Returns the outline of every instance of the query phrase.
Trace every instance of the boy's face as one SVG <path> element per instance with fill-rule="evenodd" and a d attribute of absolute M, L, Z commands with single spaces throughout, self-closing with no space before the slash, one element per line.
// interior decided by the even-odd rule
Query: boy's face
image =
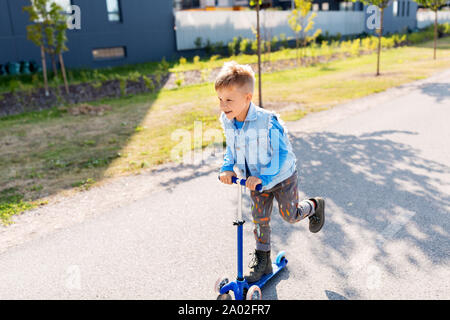
<path fill-rule="evenodd" d="M 229 87 L 223 88 L 217 90 L 217 94 L 220 102 L 220 109 L 225 113 L 226 117 L 230 120 L 234 118 L 239 121 L 244 121 L 246 117 L 249 105 L 253 95 L 249 92 L 245 93 L 238 89 L 233 86 Z"/>

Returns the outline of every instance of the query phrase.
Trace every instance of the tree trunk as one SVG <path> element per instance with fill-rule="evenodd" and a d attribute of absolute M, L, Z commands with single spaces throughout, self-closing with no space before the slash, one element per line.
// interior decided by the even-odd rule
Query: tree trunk
<path fill-rule="evenodd" d="M 384 8 L 380 8 L 380 16 L 381 14 L 380 20 L 379 39 L 378 43 L 377 58 L 377 69 L 376 76 L 379 76 L 380 74 L 380 64 L 381 46 L 381 40 L 383 32 L 383 14 Z"/>
<path fill-rule="evenodd" d="M 437 28 L 438 22 L 437 18 L 438 12 L 436 8 L 435 14 L 434 31 L 434 52 L 433 59 L 436 60 L 436 55 L 437 39 Z"/>
<path fill-rule="evenodd" d="M 69 90 L 67 78 L 66 73 L 64 62 L 62 55 L 62 53 L 59 53 L 59 60 L 61 67 L 61 71 L 63 76 L 65 88 L 66 94 L 69 94 Z"/>
<path fill-rule="evenodd" d="M 52 66 L 53 76 L 55 79 L 57 76 L 57 69 L 55 55 L 56 54 L 52 53 L 50 54 Z"/>
<path fill-rule="evenodd" d="M 261 57 L 260 38 L 260 20 L 259 13 L 260 9 L 259 0 L 256 0 L 257 6 L 257 48 L 258 62 L 259 86 L 258 91 L 259 89 L 259 105 L 262 109 L 263 107 L 262 99 L 261 80 Z"/>
<path fill-rule="evenodd" d="M 44 81 L 45 95 L 48 96 L 49 96 L 48 84 L 47 73 L 47 68 L 46 63 L 44 46 L 41 45 L 41 57 L 43 72 Z"/>

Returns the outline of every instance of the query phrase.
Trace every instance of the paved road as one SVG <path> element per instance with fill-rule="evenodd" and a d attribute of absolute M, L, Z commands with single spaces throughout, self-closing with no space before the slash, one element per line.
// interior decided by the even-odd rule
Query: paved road
<path fill-rule="evenodd" d="M 306 221 L 293 225 L 283 222 L 274 205 L 273 220 L 273 251 L 286 250 L 289 262 L 287 268 L 262 290 L 264 299 L 450 299 L 450 68 L 428 79 L 399 87 L 288 123 L 292 142 L 298 158 L 301 196 L 320 195 L 327 200 L 327 223 L 319 234 L 309 234 Z M 0 240 L 16 241 L 0 252 L 0 298 L 24 299 L 215 299 L 213 284 L 219 275 L 235 275 L 235 230 L 231 223 L 236 205 L 236 188 L 218 183 L 216 165 L 172 167 L 139 176 L 124 178 L 114 185 L 97 188 L 19 217 L 14 227 L 2 230 Z M 251 222 L 244 225 L 244 250 L 249 253 L 254 246 Z M 57 220 L 58 227 L 44 231 L 46 226 Z M 128 194 L 128 202 L 116 203 L 124 194 Z M 144 189 L 143 185 L 153 185 L 151 190 Z M 249 206 L 248 193 L 243 202 Z M 105 203 L 115 204 L 105 208 Z"/>

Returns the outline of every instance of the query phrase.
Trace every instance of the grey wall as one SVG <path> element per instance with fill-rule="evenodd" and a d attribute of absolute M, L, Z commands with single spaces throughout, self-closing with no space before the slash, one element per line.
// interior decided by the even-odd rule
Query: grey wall
<path fill-rule="evenodd" d="M 173 9 L 172 0 L 121 0 L 122 23 L 109 22 L 107 18 L 106 0 L 72 0 L 72 4 L 77 5 L 81 8 L 81 30 L 67 30 L 69 52 L 64 53 L 65 61 L 68 67 L 100 67 L 142 62 L 161 60 L 164 55 L 168 61 L 176 54 Z M 29 24 L 28 14 L 22 11 L 22 7 L 29 4 L 29 0 L 0 0 L 0 63 L 6 63 L 7 61 L 34 60 L 40 63 L 40 53 L 38 48 L 26 38 L 26 25 Z M 126 58 L 115 60 L 94 61 L 92 55 L 92 49 L 125 45 L 127 54 Z"/>

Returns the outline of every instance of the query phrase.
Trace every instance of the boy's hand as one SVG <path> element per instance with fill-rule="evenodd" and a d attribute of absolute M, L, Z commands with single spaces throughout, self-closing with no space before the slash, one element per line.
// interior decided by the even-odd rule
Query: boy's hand
<path fill-rule="evenodd" d="M 257 185 L 262 183 L 262 180 L 254 176 L 251 176 L 247 178 L 246 183 L 246 187 L 253 191 L 255 190 L 256 186 Z"/>
<path fill-rule="evenodd" d="M 220 173 L 219 177 L 221 182 L 227 184 L 232 184 L 232 178 L 233 176 L 236 177 L 236 173 L 233 171 L 224 171 Z"/>

